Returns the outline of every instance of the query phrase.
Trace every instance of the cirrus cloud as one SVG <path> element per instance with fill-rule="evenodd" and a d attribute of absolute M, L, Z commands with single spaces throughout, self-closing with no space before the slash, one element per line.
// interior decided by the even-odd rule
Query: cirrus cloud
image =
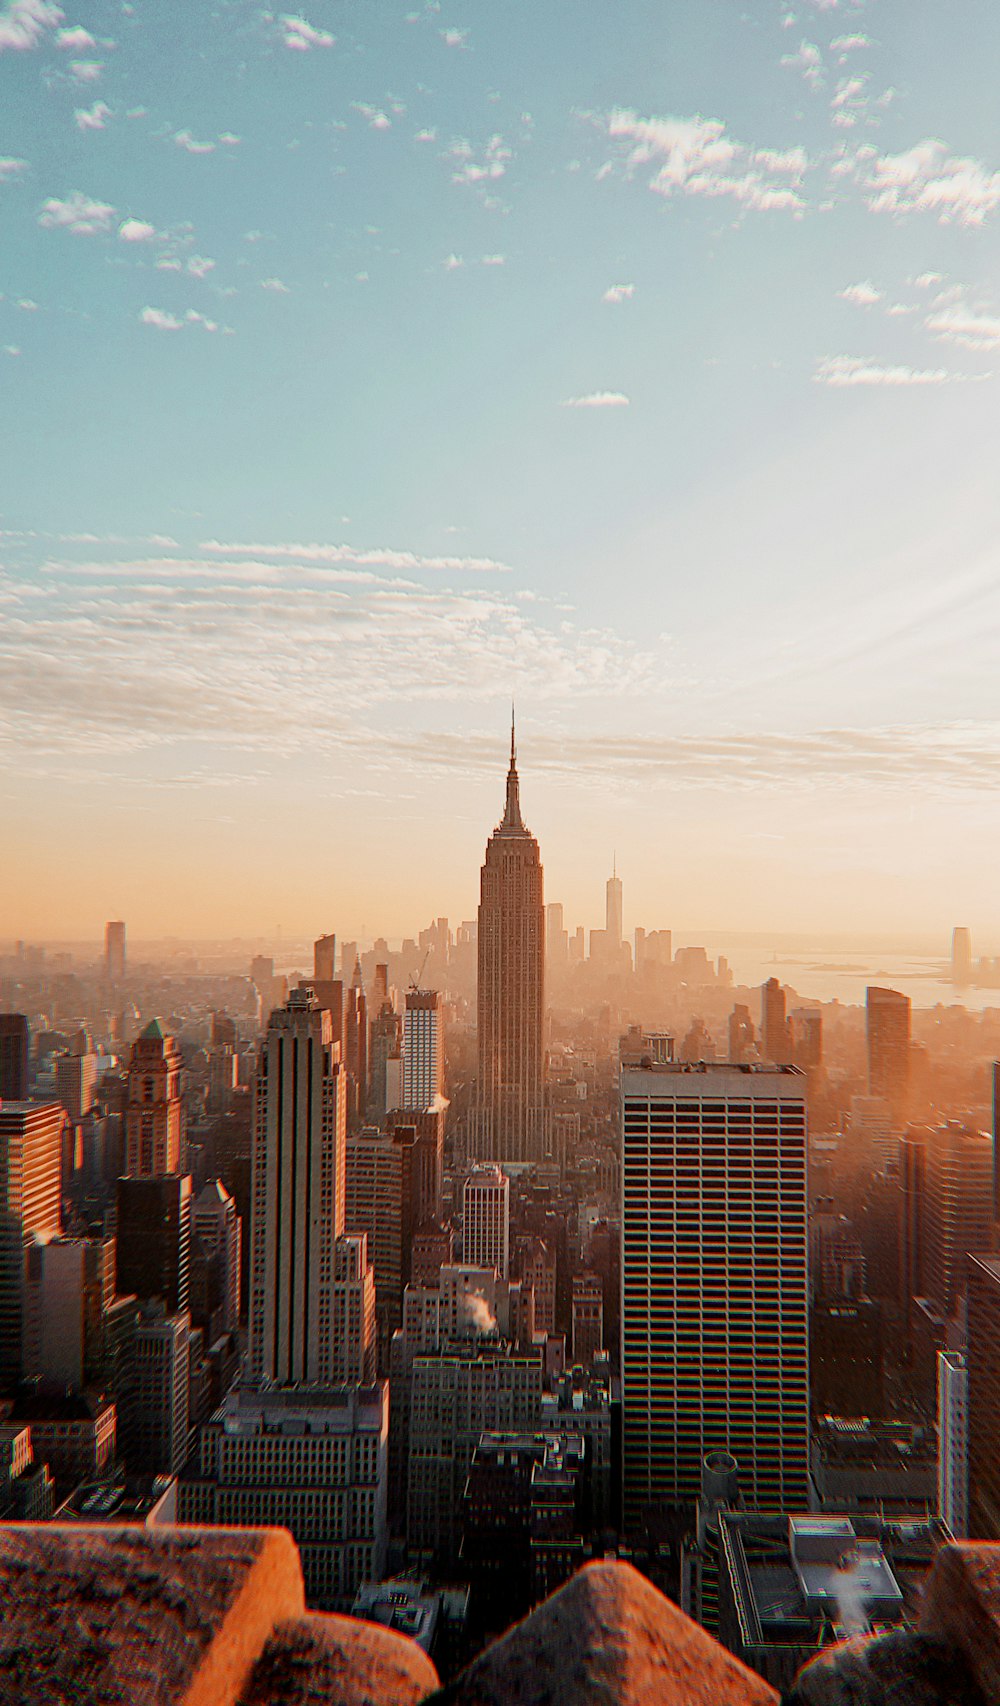
<path fill-rule="evenodd" d="M 815 382 L 836 388 L 859 387 L 914 387 L 935 386 L 951 382 L 956 377 L 942 369 L 926 370 L 916 369 L 904 364 L 885 364 L 873 358 L 862 358 L 841 355 L 823 358 L 814 375 Z"/>

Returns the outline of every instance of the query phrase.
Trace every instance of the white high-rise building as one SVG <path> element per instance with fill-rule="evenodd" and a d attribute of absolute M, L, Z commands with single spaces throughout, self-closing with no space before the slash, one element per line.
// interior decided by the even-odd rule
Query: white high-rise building
<path fill-rule="evenodd" d="M 968 1538 L 968 1371 L 965 1353 L 945 1349 L 937 1354 L 938 1459 L 938 1514 L 956 1539 Z"/>
<path fill-rule="evenodd" d="M 699 1497 L 703 1460 L 709 1452 L 728 1451 L 738 1460 L 742 1493 L 749 1508 L 791 1510 L 807 1507 L 809 1461 L 807 1145 L 804 1075 L 793 1067 L 668 1062 L 622 1069 L 622 1352 L 624 1515 L 627 1530 L 638 1527 L 648 1506 Z"/>
<path fill-rule="evenodd" d="M 502 1279 L 508 1275 L 510 1218 L 509 1205 L 510 1180 L 498 1165 L 483 1165 L 474 1168 L 465 1181 L 463 1193 L 463 1261 L 468 1266 L 496 1269 Z"/>
<path fill-rule="evenodd" d="M 436 991 L 412 989 L 406 993 L 403 1022 L 402 1087 L 403 1106 L 408 1109 L 425 1111 L 443 1094 L 444 1066 L 443 1031 L 440 993 Z"/>
<path fill-rule="evenodd" d="M 308 987 L 292 990 L 285 1007 L 273 1011 L 261 1050 L 256 1092 L 252 1196 L 252 1234 L 249 1317 L 251 1374 L 281 1383 L 330 1381 L 337 1359 L 334 1341 L 338 1278 L 337 1241 L 344 1230 L 345 1198 L 346 1075 L 333 1034 L 330 1012 L 319 1007 Z"/>

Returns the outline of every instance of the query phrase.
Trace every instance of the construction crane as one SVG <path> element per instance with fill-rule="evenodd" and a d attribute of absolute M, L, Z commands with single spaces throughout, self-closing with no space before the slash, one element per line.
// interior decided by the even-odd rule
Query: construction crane
<path fill-rule="evenodd" d="M 410 985 L 410 991 L 416 993 L 419 989 L 423 974 L 431 951 L 429 947 L 425 953 L 421 965 L 417 974 L 411 978 Z"/>

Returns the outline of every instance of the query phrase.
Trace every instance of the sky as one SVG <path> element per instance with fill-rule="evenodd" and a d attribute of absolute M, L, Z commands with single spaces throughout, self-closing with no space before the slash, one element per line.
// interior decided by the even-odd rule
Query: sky
<path fill-rule="evenodd" d="M 309 0 L 302 13 L 205 0 L 0 1 L 0 936 L 91 936 L 118 915 L 135 934 L 411 933 L 434 915 L 474 917 L 484 840 L 501 813 L 511 697 L 516 698 L 523 812 L 542 845 L 547 898 L 564 901 L 568 922 L 601 923 L 604 881 L 616 857 L 630 926 L 939 935 L 964 922 L 978 951 L 1000 953 L 997 430 L 1000 407 L 1000 10 L 993 0 L 402 0 Z"/>

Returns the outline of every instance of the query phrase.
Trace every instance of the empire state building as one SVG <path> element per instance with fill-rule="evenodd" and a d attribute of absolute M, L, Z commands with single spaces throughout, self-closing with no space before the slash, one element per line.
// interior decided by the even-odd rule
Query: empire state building
<path fill-rule="evenodd" d="M 523 823 L 520 807 L 513 718 L 504 816 L 489 840 L 481 873 L 481 896 L 478 914 L 478 1123 L 480 1158 L 504 1163 L 523 1164 L 540 1160 L 546 1150 L 543 1078 L 544 962 L 543 874 L 538 843 Z"/>

